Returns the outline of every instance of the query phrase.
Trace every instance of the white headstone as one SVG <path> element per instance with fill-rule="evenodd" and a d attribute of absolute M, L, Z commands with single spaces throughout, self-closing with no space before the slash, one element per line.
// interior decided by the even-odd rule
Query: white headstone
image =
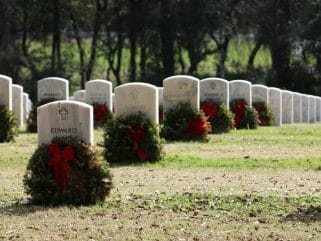
<path fill-rule="evenodd" d="M 227 80 L 219 78 L 207 78 L 200 81 L 200 101 L 202 102 L 208 100 L 210 100 L 217 103 L 221 103 L 229 107 L 229 83 Z"/>
<path fill-rule="evenodd" d="M 56 77 L 50 77 L 39 80 L 37 83 L 38 87 L 38 101 L 40 101 L 44 99 L 67 100 L 69 96 L 69 81 L 65 79 Z"/>
<path fill-rule="evenodd" d="M 109 110 L 112 110 L 112 82 L 105 80 L 91 80 L 87 82 L 86 83 L 85 87 L 86 91 L 86 103 L 91 104 L 96 103 L 101 104 L 105 104 L 108 106 Z"/>
<path fill-rule="evenodd" d="M 252 103 L 259 102 L 264 102 L 265 104 L 269 104 L 269 95 L 268 90 L 270 89 L 266 86 L 258 84 L 254 84 L 256 85 L 252 85 Z"/>
<path fill-rule="evenodd" d="M 76 101 L 77 101 L 81 102 L 86 103 L 86 90 L 79 90 L 73 93 L 75 94 L 73 95 Z"/>
<path fill-rule="evenodd" d="M 321 121 L 321 98 L 317 96 L 316 99 L 316 121 L 319 122 Z"/>
<path fill-rule="evenodd" d="M 28 98 L 27 109 L 28 114 L 31 110 L 33 106 L 33 104 L 31 100 L 29 99 Z"/>
<path fill-rule="evenodd" d="M 93 127 L 93 107 L 87 104 L 74 101 L 56 101 L 41 106 L 37 108 L 38 116 L 37 122 L 38 134 L 38 144 L 51 144 L 53 137 L 60 137 L 75 136 L 86 143 L 92 145 L 94 144 Z"/>
<path fill-rule="evenodd" d="M 282 94 L 280 89 L 272 87 L 270 87 L 269 90 L 269 107 L 270 107 L 273 114 L 274 119 L 273 124 L 275 126 L 281 126 L 282 124 Z"/>
<path fill-rule="evenodd" d="M 287 124 L 292 124 L 293 122 L 293 92 L 291 92 L 286 90 L 282 90 L 282 123 Z"/>
<path fill-rule="evenodd" d="M 298 93 L 294 92 L 296 93 L 293 93 L 293 122 L 296 123 L 301 123 L 302 121 L 302 94 Z"/>
<path fill-rule="evenodd" d="M 8 76 L 4 75 L 0 75 L 0 105 L 7 107 L 10 110 L 12 110 L 12 78 Z"/>
<path fill-rule="evenodd" d="M 309 96 L 305 94 L 302 94 L 302 103 L 301 101 L 302 105 L 302 122 L 305 123 L 309 123 L 310 117 L 310 111 Z"/>
<path fill-rule="evenodd" d="M 234 80 L 229 82 L 229 92 L 230 102 L 234 100 L 241 99 L 245 100 L 248 105 L 251 106 L 252 106 L 252 91 L 251 84 L 249 81 L 241 80 Z"/>
<path fill-rule="evenodd" d="M 159 105 L 162 106 L 163 104 L 163 87 L 158 87 L 158 91 Z"/>
<path fill-rule="evenodd" d="M 309 121 L 310 123 L 314 123 L 316 120 L 316 100 L 315 96 L 310 95 L 309 98 L 309 112 L 310 110 L 309 117 L 310 117 Z"/>
<path fill-rule="evenodd" d="M 169 109 L 174 108 L 180 103 L 190 103 L 193 109 L 199 110 L 200 106 L 200 98 L 199 83 L 199 79 L 191 76 L 181 75 L 173 76 L 167 78 L 163 80 L 163 110 L 165 114 Z"/>
<path fill-rule="evenodd" d="M 134 83 L 130 83 L 121 85 L 115 88 L 115 117 L 126 116 L 132 114 L 136 114 L 140 112 L 144 114 L 152 121 L 158 124 L 159 123 L 158 112 L 159 108 L 158 101 L 158 88 L 150 84 L 136 82 Z"/>
<path fill-rule="evenodd" d="M 23 112 L 23 88 L 22 86 L 13 84 L 12 87 L 12 109 L 17 118 L 17 123 L 19 127 L 22 127 L 24 123 Z"/>
<path fill-rule="evenodd" d="M 27 93 L 23 93 L 23 115 L 24 121 L 25 123 L 27 119 L 29 114 L 28 108 L 28 104 L 29 94 Z"/>

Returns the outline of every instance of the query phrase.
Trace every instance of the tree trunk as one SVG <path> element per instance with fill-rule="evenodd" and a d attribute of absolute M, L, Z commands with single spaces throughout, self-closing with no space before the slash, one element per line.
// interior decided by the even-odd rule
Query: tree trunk
<path fill-rule="evenodd" d="M 145 38 L 144 31 L 141 35 L 141 42 L 140 51 L 141 49 L 140 54 L 140 71 L 141 79 L 143 79 L 144 80 L 146 76 L 146 59 L 147 61 L 146 47 Z"/>
<path fill-rule="evenodd" d="M 163 71 L 164 77 L 168 77 L 169 76 L 174 75 L 174 41 L 173 26 L 170 8 L 170 2 L 172 1 L 166 0 L 162 0 L 161 2 L 160 0 L 161 6 L 160 5 L 161 15 L 161 24 L 160 29 L 161 47 L 161 51 L 163 67 Z"/>
<path fill-rule="evenodd" d="M 95 63 L 97 48 L 98 34 L 101 27 L 101 23 L 102 23 L 101 19 L 103 11 L 105 11 L 107 7 L 107 0 L 103 1 L 103 4 L 101 4 L 99 0 L 96 0 L 96 10 L 94 24 L 93 36 L 92 39 L 91 48 L 89 61 L 87 66 L 86 75 L 86 81 L 90 80 L 92 76 L 93 68 Z"/>
<path fill-rule="evenodd" d="M 129 27 L 129 31 L 128 35 L 130 46 L 130 68 L 129 81 L 131 82 L 135 82 L 136 80 L 136 60 L 137 40 L 137 34 L 139 29 L 138 27 L 139 23 L 137 17 L 138 12 L 137 11 L 138 3 L 134 0 L 129 0 L 129 12 L 128 17 L 129 15 L 129 21 L 128 25 Z"/>
<path fill-rule="evenodd" d="M 247 68 L 249 69 L 253 69 L 254 67 L 254 60 L 256 56 L 257 52 L 258 52 L 262 45 L 262 41 L 260 39 L 258 40 L 257 40 L 253 49 L 250 54 L 248 61 Z"/>
<path fill-rule="evenodd" d="M 53 28 L 52 37 L 52 49 L 51 64 L 51 68 L 52 74 L 57 74 L 55 73 L 57 70 L 60 71 L 62 67 L 61 62 L 61 53 L 60 49 L 61 43 L 60 22 L 60 4 L 59 0 L 53 0 L 53 15 L 52 24 Z"/>
<path fill-rule="evenodd" d="M 73 14 L 72 13 L 70 9 L 70 18 L 72 22 L 72 25 L 75 38 L 76 39 L 79 56 L 80 64 L 80 71 L 81 80 L 80 85 L 81 83 L 81 89 L 85 89 L 86 74 L 85 67 L 85 62 L 84 58 L 85 54 L 82 44 L 81 38 L 79 33 L 79 29 L 77 25 L 76 21 Z"/>
<path fill-rule="evenodd" d="M 278 9 L 278 13 L 276 15 L 275 23 L 275 27 L 274 31 L 271 46 L 270 44 L 272 59 L 272 67 L 274 75 L 274 79 L 275 83 L 277 83 L 282 87 L 287 89 L 291 89 L 292 83 L 291 84 L 290 63 L 291 52 L 290 31 L 291 33 L 290 26 L 291 19 L 290 8 L 290 4 L 291 4 L 290 0 L 285 0 L 281 1 L 275 0 L 275 9 Z"/>
<path fill-rule="evenodd" d="M 219 59 L 219 63 L 217 64 L 217 68 L 216 75 L 220 77 L 225 77 L 226 70 L 225 65 L 225 64 L 227 57 L 228 46 L 230 41 L 230 37 L 225 35 L 223 43 L 220 44 L 218 48 L 220 55 Z"/>
<path fill-rule="evenodd" d="M 130 74 L 129 81 L 131 82 L 135 82 L 136 80 L 136 32 L 132 30 L 131 29 L 129 33 L 130 51 Z"/>

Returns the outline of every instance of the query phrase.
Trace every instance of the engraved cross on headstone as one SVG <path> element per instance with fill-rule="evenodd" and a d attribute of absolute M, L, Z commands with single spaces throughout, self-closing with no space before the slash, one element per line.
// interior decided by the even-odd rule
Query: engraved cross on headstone
<path fill-rule="evenodd" d="M 66 107 L 64 107 L 58 111 L 60 116 L 61 116 L 61 120 L 67 120 L 68 113 L 68 109 L 67 111 Z"/>

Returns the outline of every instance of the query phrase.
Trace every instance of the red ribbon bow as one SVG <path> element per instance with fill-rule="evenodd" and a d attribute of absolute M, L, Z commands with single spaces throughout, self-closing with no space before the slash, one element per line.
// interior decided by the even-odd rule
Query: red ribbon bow
<path fill-rule="evenodd" d="M 265 121 L 263 117 L 262 116 L 260 109 L 258 106 L 254 105 L 254 107 L 258 114 L 259 120 L 259 125 L 264 126 L 265 125 Z"/>
<path fill-rule="evenodd" d="M 68 184 L 68 175 L 69 165 L 68 161 L 75 161 L 75 153 L 73 148 L 71 145 L 67 145 L 61 152 L 60 147 L 58 144 L 50 144 L 48 148 L 49 151 L 52 158 L 48 160 L 48 166 L 53 166 L 55 179 L 57 186 L 61 192 Z"/>
<path fill-rule="evenodd" d="M 147 160 L 147 156 L 145 151 L 141 146 L 140 148 L 140 144 L 143 140 L 145 136 L 146 128 L 142 127 L 139 127 L 138 130 L 135 130 L 131 128 L 126 128 L 125 131 L 130 138 L 130 141 L 132 146 L 132 150 L 136 153 L 140 161 L 143 162 Z"/>
<path fill-rule="evenodd" d="M 195 134 L 201 134 L 206 131 L 206 130 L 208 127 L 206 123 L 206 118 L 196 117 L 188 123 L 188 125 L 187 129 L 190 133 Z"/>
<path fill-rule="evenodd" d="M 214 118 L 216 117 L 218 113 L 217 106 L 214 104 L 210 102 L 206 102 L 201 105 L 201 108 L 206 116 L 213 119 Z"/>
<path fill-rule="evenodd" d="M 98 105 L 94 105 L 94 120 L 96 121 L 100 121 L 105 117 L 106 113 L 106 105 L 104 104 L 96 104 Z"/>
<path fill-rule="evenodd" d="M 235 125 L 238 129 L 240 127 L 241 123 L 242 120 L 244 115 L 245 109 L 245 102 L 243 101 L 239 101 L 236 106 L 235 109 Z"/>

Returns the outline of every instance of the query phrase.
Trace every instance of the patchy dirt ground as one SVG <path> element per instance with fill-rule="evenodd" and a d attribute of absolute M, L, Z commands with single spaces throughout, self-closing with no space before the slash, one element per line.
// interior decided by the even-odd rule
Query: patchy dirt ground
<path fill-rule="evenodd" d="M 207 169 L 207 168 L 194 169 L 145 168 L 120 167 L 112 169 L 114 186 L 113 193 L 120 193 L 122 194 L 130 192 L 135 193 L 142 193 L 163 192 L 171 193 L 188 191 L 197 192 L 212 192 L 216 194 L 237 194 L 276 195 L 301 196 L 299 195 L 321 196 L 321 171 L 303 170 L 279 170 L 261 169 L 237 171 L 233 170 Z"/>
<path fill-rule="evenodd" d="M 321 171 L 303 170 L 277 170 L 265 169 L 233 170 L 202 168 L 186 168 L 182 169 L 135 167 L 120 167 L 111 169 L 114 176 L 114 188 L 111 195 L 103 206 L 85 207 L 75 208 L 66 206 L 55 208 L 17 204 L 17 201 L 26 197 L 23 191 L 22 180 L 23 172 L 14 170 L 0 171 L 0 203 L 4 206 L 0 210 L 0 240 L 142 240 L 179 240 L 183 241 L 234 240 L 274 240 L 294 240 L 298 241 L 307 240 L 321 241 L 321 213 L 318 201 L 312 204 L 305 201 L 313 202 L 312 197 L 321 197 Z M 204 192 L 205 196 L 199 199 L 197 195 Z M 215 203 L 213 209 L 208 208 L 211 202 Z M 211 192 L 219 197 L 209 196 Z M 300 196 L 303 201 L 293 198 Z"/>

